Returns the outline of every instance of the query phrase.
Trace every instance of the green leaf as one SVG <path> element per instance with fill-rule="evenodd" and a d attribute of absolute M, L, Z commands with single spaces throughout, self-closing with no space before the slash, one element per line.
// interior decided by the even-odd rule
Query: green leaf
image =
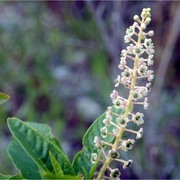
<path fill-rule="evenodd" d="M 57 179 L 68 180 L 66 179 L 71 180 L 83 180 L 83 177 L 80 175 L 79 174 L 75 176 L 71 175 L 59 175 L 48 172 L 41 172 L 41 173 L 43 177 L 43 179 Z"/>
<path fill-rule="evenodd" d="M 12 180 L 16 179 L 20 180 L 23 179 L 21 175 L 15 175 L 10 177 L 9 176 L 8 180 L 11 179 Z"/>
<path fill-rule="evenodd" d="M 17 169 L 20 169 L 23 177 L 26 177 L 30 179 L 36 178 L 39 179 L 41 178 L 37 164 L 33 161 L 22 147 L 16 140 L 15 138 L 12 138 L 8 148 L 8 152 Z M 62 151 L 62 148 L 57 140 L 52 133 L 51 127 L 46 124 L 31 122 L 26 122 L 26 124 L 27 124 L 41 133 L 45 136 L 51 141 L 54 142 Z M 21 156 L 18 155 L 21 154 Z M 28 172 L 27 170 L 28 167 Z"/>
<path fill-rule="evenodd" d="M 30 179 L 41 179 L 41 175 L 40 175 L 38 166 L 31 158 L 27 153 L 17 141 L 15 138 L 13 138 L 10 143 L 8 147 L 8 152 L 13 163 L 15 167 L 21 171 L 22 177 Z"/>
<path fill-rule="evenodd" d="M 53 136 L 51 140 L 50 137 L 50 133 L 51 134 L 48 130 L 47 135 L 47 137 L 45 131 L 42 127 L 42 130 L 39 125 L 30 123 L 26 123 L 16 118 L 8 118 L 8 125 L 11 132 L 16 141 L 12 141 L 8 150 L 11 157 L 16 167 L 20 169 L 22 174 L 23 174 L 27 175 L 27 171 L 31 169 L 31 176 L 33 176 L 33 172 L 34 172 L 35 172 L 37 176 L 37 171 L 38 167 L 39 167 L 45 171 L 49 172 L 53 172 L 53 167 L 49 156 L 49 152 L 51 152 L 57 161 L 61 166 L 64 174 L 67 174 L 74 175 L 74 172 L 68 159 L 64 152 L 58 146 L 54 140 L 53 142 Z M 31 177 L 23 176 L 26 178 L 33 178 Z M 39 174 L 38 172 L 38 177 L 32 177 L 35 178 L 39 178 Z M 21 163 L 19 162 L 18 164 L 18 158 Z M 19 147 L 16 147 L 18 143 Z M 20 153 L 15 149 L 19 150 Z M 34 171 L 33 171 L 33 167 L 35 168 Z M 29 162 L 30 164 L 26 163 Z M 47 129 L 48 125 L 46 128 Z M 17 157 L 14 156 L 16 155 Z M 24 168 L 22 167 L 25 166 Z"/>
<path fill-rule="evenodd" d="M 55 174 L 58 175 L 64 176 L 64 174 L 62 170 L 61 166 L 57 161 L 54 156 L 50 151 L 49 154 L 53 168 Z"/>
<path fill-rule="evenodd" d="M 18 180 L 22 179 L 21 175 L 4 175 L 0 173 L 0 179 L 7 179 L 5 180 L 10 179 L 20 179 Z"/>
<path fill-rule="evenodd" d="M 12 176 L 10 175 L 4 175 L 0 173 L 0 179 L 7 179 Z"/>
<path fill-rule="evenodd" d="M 50 126 L 49 125 L 35 122 L 26 122 L 26 124 L 38 131 L 48 138 L 49 140 L 55 144 L 63 151 L 63 150 L 60 144 L 53 134 L 52 135 L 52 130 Z"/>
<path fill-rule="evenodd" d="M 90 163 L 91 153 L 96 153 L 98 152 L 98 148 L 94 146 L 94 137 L 97 136 L 100 138 L 101 138 L 101 134 L 100 130 L 103 126 L 104 127 L 103 121 L 105 118 L 105 113 L 104 113 L 97 119 L 94 122 L 89 128 L 85 134 L 83 138 L 83 143 L 82 141 L 83 147 L 83 149 L 79 152 L 77 154 L 73 160 L 73 166 L 75 173 L 80 173 L 84 175 L 85 177 L 89 179 L 92 178 L 95 171 L 98 165 L 97 163 L 95 164 Z M 109 135 L 103 140 L 109 143 L 111 143 L 114 139 L 114 137 Z M 120 114 L 124 112 L 123 111 L 115 108 L 113 108 L 113 112 Z M 112 125 L 108 127 L 108 131 L 111 132 L 114 128 Z M 112 121 L 115 122 L 116 118 L 115 116 L 112 116 Z"/>
<path fill-rule="evenodd" d="M 4 93 L 0 92 L 0 105 L 4 103 L 10 99 L 10 96 Z"/>

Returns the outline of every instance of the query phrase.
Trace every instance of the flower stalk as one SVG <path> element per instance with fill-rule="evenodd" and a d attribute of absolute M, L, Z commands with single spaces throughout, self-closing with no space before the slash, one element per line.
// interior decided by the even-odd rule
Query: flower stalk
<path fill-rule="evenodd" d="M 153 31 L 145 32 L 144 31 L 151 20 L 150 8 L 144 8 L 141 14 L 141 18 L 137 15 L 134 16 L 135 23 L 126 30 L 126 34 L 124 38 L 125 43 L 129 43 L 129 46 L 121 51 L 121 55 L 119 67 L 122 71 L 121 75 L 118 75 L 117 79 L 115 79 L 115 87 L 119 87 L 120 84 L 124 85 L 129 91 L 128 97 L 126 98 L 120 96 L 118 90 L 113 90 L 110 96 L 112 100 L 113 106 L 108 107 L 106 113 L 106 118 L 102 121 L 105 125 L 101 130 L 101 137 L 106 139 L 107 135 L 112 135 L 116 139 L 111 143 L 105 143 L 101 138 L 96 136 L 94 139 L 95 146 L 99 149 L 98 153 L 92 153 L 95 155 L 96 159 L 94 163 L 98 161 L 98 159 L 104 159 L 103 164 L 98 173 L 97 180 L 104 178 L 106 170 L 110 171 L 110 178 L 118 179 L 121 173 L 117 168 L 111 170 L 110 166 L 113 161 L 117 161 L 123 164 L 124 169 L 131 166 L 133 160 L 127 160 L 119 159 L 118 157 L 120 153 L 119 151 L 124 151 L 131 150 L 135 141 L 132 139 L 125 139 L 122 135 L 126 132 L 135 134 L 137 139 L 142 138 L 143 128 L 141 128 L 137 131 L 127 128 L 130 123 L 134 123 L 138 126 L 144 123 L 143 117 L 143 113 L 137 112 L 132 112 L 132 106 L 136 105 L 143 105 L 146 110 L 148 106 L 148 100 L 146 96 L 150 90 L 151 83 L 148 83 L 154 78 L 153 71 L 148 69 L 153 63 L 154 46 L 151 39 L 146 36 L 152 37 L 154 33 Z M 138 85 L 141 78 L 146 78 L 149 82 L 145 85 Z M 121 114 L 114 112 L 113 108 L 123 110 L 123 113 Z M 128 66 L 127 60 L 133 61 L 133 67 Z M 114 128 L 112 133 L 109 128 L 110 126 Z M 144 101 L 139 101 L 139 100 L 144 98 Z M 108 144 L 108 147 L 103 146 Z M 112 121 L 114 117 L 116 120 Z"/>

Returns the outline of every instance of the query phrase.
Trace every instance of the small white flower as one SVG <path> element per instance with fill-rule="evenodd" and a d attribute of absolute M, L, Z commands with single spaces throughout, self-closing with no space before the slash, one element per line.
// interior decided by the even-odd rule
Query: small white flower
<path fill-rule="evenodd" d="M 127 122 L 129 122 L 129 119 L 127 118 L 122 117 L 124 116 L 120 116 L 116 118 L 116 122 L 117 122 L 119 126 L 124 127 L 128 126 L 127 125 Z"/>
<path fill-rule="evenodd" d="M 126 31 L 126 35 L 127 35 L 131 37 L 133 34 L 134 36 L 135 29 L 134 31 L 134 26 L 130 26 Z"/>
<path fill-rule="evenodd" d="M 112 119 L 112 118 L 113 117 L 110 116 L 106 117 L 103 121 L 103 122 L 105 125 L 106 126 L 110 126 Z"/>
<path fill-rule="evenodd" d="M 94 139 L 94 143 L 97 148 L 100 148 L 101 146 L 101 141 L 98 136 L 95 136 Z"/>
<path fill-rule="evenodd" d="M 142 138 L 143 132 L 143 128 L 140 128 L 138 132 L 137 131 L 136 139 L 138 139 Z"/>
<path fill-rule="evenodd" d="M 119 95 L 117 98 L 112 101 L 116 108 L 119 109 L 125 109 L 127 104 L 126 101 L 122 100 Z"/>
<path fill-rule="evenodd" d="M 107 131 L 108 133 L 107 128 L 108 127 L 103 127 L 99 130 L 101 131 L 101 136 L 104 138 L 108 137 L 107 136 Z"/>
<path fill-rule="evenodd" d="M 144 118 L 144 114 L 142 113 L 137 112 L 135 115 L 133 115 L 132 119 L 134 123 L 137 123 L 135 124 L 140 125 L 144 123 L 143 116 Z"/>
<path fill-rule="evenodd" d="M 132 77 L 132 73 L 129 69 L 125 69 L 121 74 L 121 76 L 127 78 L 131 78 Z"/>
<path fill-rule="evenodd" d="M 139 66 L 137 71 L 140 76 L 146 75 L 148 68 L 146 65 L 146 63 L 144 63 Z"/>
<path fill-rule="evenodd" d="M 152 48 L 154 47 L 150 48 L 147 48 L 146 51 L 149 55 L 153 55 L 155 52 L 156 51 Z"/>
<path fill-rule="evenodd" d="M 129 43 L 131 39 L 131 36 L 129 35 L 125 35 L 124 37 L 124 41 L 125 43 Z"/>
<path fill-rule="evenodd" d="M 146 87 L 149 93 L 150 89 L 151 91 L 150 85 L 151 87 L 151 83 L 147 83 L 146 86 Z"/>
<path fill-rule="evenodd" d="M 114 82 L 115 82 L 115 87 L 118 87 L 119 86 L 121 82 L 121 78 L 120 75 L 118 75 Z"/>
<path fill-rule="evenodd" d="M 127 139 L 129 140 L 122 141 L 121 145 L 121 149 L 124 151 L 127 151 L 132 149 L 133 148 L 133 144 L 136 142 L 132 139 Z"/>
<path fill-rule="evenodd" d="M 141 57 L 138 59 L 138 67 L 144 63 L 145 59 Z"/>
<path fill-rule="evenodd" d="M 148 66 L 152 66 L 154 62 L 154 60 L 153 59 L 149 57 L 147 60 L 147 62 Z"/>
<path fill-rule="evenodd" d="M 144 109 L 147 109 L 149 105 L 148 103 L 148 99 L 149 98 L 145 97 L 144 102 Z"/>
<path fill-rule="evenodd" d="M 130 95 L 131 99 L 134 101 L 136 101 L 140 99 L 141 97 L 142 99 L 142 94 L 140 92 L 140 90 L 139 92 L 136 88 L 136 90 L 131 90 Z"/>
<path fill-rule="evenodd" d="M 133 162 L 132 160 L 129 160 L 125 162 L 123 166 L 123 169 L 125 169 L 129 167 L 130 167 Z"/>
<path fill-rule="evenodd" d="M 127 78 L 123 77 L 121 79 L 122 84 L 123 84 L 128 88 L 130 88 L 131 82 L 131 78 Z"/>
<path fill-rule="evenodd" d="M 95 164 L 97 162 L 98 158 L 98 157 L 97 153 L 91 153 L 91 159 L 90 160 L 92 164 Z"/>
<path fill-rule="evenodd" d="M 113 90 L 111 94 L 110 93 L 110 98 L 113 100 L 117 98 L 118 96 L 118 91 L 117 90 Z"/>
<path fill-rule="evenodd" d="M 127 53 L 127 52 L 124 48 L 121 52 L 122 57 L 126 57 Z"/>
<path fill-rule="evenodd" d="M 146 48 L 146 53 L 149 55 L 153 55 L 155 51 L 154 50 L 154 46 L 151 39 L 147 39 L 147 37 L 144 41 L 144 45 Z"/>
<path fill-rule="evenodd" d="M 108 106 L 107 108 L 107 112 L 108 111 L 112 112 L 112 106 Z"/>
<path fill-rule="evenodd" d="M 129 46 L 127 46 L 127 50 L 128 54 L 133 54 L 134 45 L 133 44 L 129 44 Z"/>
<path fill-rule="evenodd" d="M 142 95 L 145 96 L 147 96 L 148 92 L 150 92 L 151 88 L 150 89 L 151 83 L 147 83 L 145 87 L 141 87 L 141 91 L 140 89 Z"/>
<path fill-rule="evenodd" d="M 116 168 L 112 170 L 111 169 L 110 177 L 117 180 L 120 175 L 121 175 L 120 171 Z"/>
<path fill-rule="evenodd" d="M 148 70 L 147 73 L 147 77 L 148 81 L 152 81 L 154 78 L 153 71 L 152 70 Z"/>
<path fill-rule="evenodd" d="M 120 63 L 118 67 L 120 68 L 118 69 L 124 70 L 126 65 L 126 59 L 123 57 L 122 56 Z"/>
<path fill-rule="evenodd" d="M 142 46 L 141 45 L 137 45 L 135 46 L 134 47 L 133 54 L 136 55 L 140 55 L 144 53 L 144 50 Z"/>
<path fill-rule="evenodd" d="M 118 98 L 116 98 L 114 102 L 115 107 L 117 108 L 121 108 L 122 104 L 122 100 Z"/>
<path fill-rule="evenodd" d="M 146 48 L 151 47 L 153 47 L 152 39 L 147 39 L 147 37 L 144 41 L 144 45 Z"/>
<path fill-rule="evenodd" d="M 110 150 L 109 152 L 109 156 L 113 159 L 115 159 L 119 157 L 119 153 L 115 150 Z"/>
<path fill-rule="evenodd" d="M 119 133 L 119 129 L 117 128 L 116 128 L 112 130 L 113 134 L 116 135 Z"/>
<path fill-rule="evenodd" d="M 147 95 L 149 91 L 147 87 L 143 87 L 142 89 L 141 87 L 141 92 L 142 96 L 147 96 Z"/>

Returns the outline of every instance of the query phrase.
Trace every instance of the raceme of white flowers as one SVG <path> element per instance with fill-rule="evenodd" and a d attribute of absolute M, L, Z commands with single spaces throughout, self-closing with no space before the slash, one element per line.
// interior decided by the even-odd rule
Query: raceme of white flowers
<path fill-rule="evenodd" d="M 146 27 L 150 22 L 151 20 L 150 8 L 145 8 L 142 10 L 141 17 L 135 14 L 134 18 L 135 22 L 126 30 L 126 34 L 124 38 L 125 43 L 129 43 L 128 44 L 127 48 L 121 51 L 120 63 L 118 67 L 122 72 L 115 80 L 115 86 L 116 88 L 120 86 L 120 84 L 124 85 L 129 90 L 129 94 L 127 98 L 121 97 L 117 90 L 113 90 L 110 96 L 112 102 L 112 106 L 107 107 L 105 119 L 103 120 L 104 126 L 100 129 L 101 137 L 95 136 L 94 139 L 94 144 L 98 149 L 98 151 L 91 154 L 91 163 L 94 164 L 98 162 L 102 164 L 102 166 L 98 173 L 97 179 L 101 179 L 106 176 L 104 174 L 109 174 L 110 178 L 119 179 L 121 173 L 118 168 L 112 169 L 110 166 L 112 161 L 117 161 L 121 163 L 124 169 L 130 167 L 133 161 L 131 160 L 125 160 L 121 158 L 120 153 L 122 151 L 127 151 L 132 149 L 135 142 L 134 139 L 128 138 L 123 136 L 124 133 L 129 133 L 133 134 L 135 139 L 141 139 L 143 133 L 143 129 L 141 126 L 137 131 L 127 127 L 131 123 L 135 123 L 137 127 L 142 125 L 144 122 L 143 116 L 144 117 L 143 113 L 139 112 L 133 112 L 132 106 L 137 105 L 142 105 L 146 110 L 148 107 L 148 100 L 147 95 L 150 90 L 151 82 L 154 78 L 153 71 L 148 68 L 153 65 L 154 46 L 150 37 L 154 35 L 154 33 L 152 30 L 145 33 Z M 105 138 L 109 135 L 116 139 L 111 143 L 106 142 Z M 146 79 L 146 84 L 142 85 L 137 85 L 144 79 Z M 129 67 L 127 61 L 133 61 L 133 67 Z M 112 109 L 119 110 L 123 110 L 123 113 L 117 113 Z M 116 121 L 112 121 L 113 117 L 115 117 Z M 111 126 L 114 128 L 109 128 Z"/>

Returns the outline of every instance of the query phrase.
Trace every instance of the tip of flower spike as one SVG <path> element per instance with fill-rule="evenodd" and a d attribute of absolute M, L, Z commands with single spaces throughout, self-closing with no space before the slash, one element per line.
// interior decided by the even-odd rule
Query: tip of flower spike
<path fill-rule="evenodd" d="M 141 17 L 145 19 L 146 18 L 151 17 L 151 9 L 149 8 L 143 8 L 141 15 Z"/>

